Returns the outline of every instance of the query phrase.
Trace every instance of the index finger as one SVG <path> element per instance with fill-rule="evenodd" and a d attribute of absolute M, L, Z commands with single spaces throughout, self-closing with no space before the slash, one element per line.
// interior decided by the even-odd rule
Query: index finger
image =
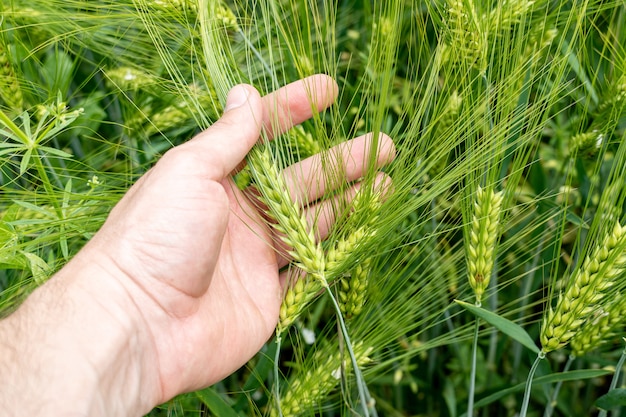
<path fill-rule="evenodd" d="M 317 74 L 289 84 L 263 97 L 263 126 L 270 139 L 309 119 L 315 114 L 329 107 L 335 100 L 338 94 L 338 86 L 332 77 L 321 74 Z"/>

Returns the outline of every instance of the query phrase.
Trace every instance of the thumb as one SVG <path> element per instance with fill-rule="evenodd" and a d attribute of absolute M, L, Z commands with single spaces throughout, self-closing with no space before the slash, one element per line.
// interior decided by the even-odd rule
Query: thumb
<path fill-rule="evenodd" d="M 232 88 L 228 94 L 224 113 L 221 118 L 210 127 L 198 135 L 188 143 L 193 146 L 201 149 L 195 149 L 207 156 L 216 164 L 215 168 L 220 170 L 217 180 L 221 180 L 227 176 L 240 164 L 259 138 L 262 125 L 263 105 L 260 95 L 256 89 L 249 85 L 241 84 Z"/>

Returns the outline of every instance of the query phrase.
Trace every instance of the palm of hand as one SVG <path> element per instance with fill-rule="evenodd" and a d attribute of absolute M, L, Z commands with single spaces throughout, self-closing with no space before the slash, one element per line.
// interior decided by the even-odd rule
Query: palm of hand
<path fill-rule="evenodd" d="M 241 366 L 255 354 L 271 335 L 277 323 L 282 295 L 279 267 L 286 263 L 276 238 L 251 200 L 234 185 L 230 176 L 259 138 L 263 127 L 271 137 L 272 131 L 283 131 L 312 116 L 311 101 L 320 110 L 331 104 L 337 95 L 335 82 L 324 76 L 317 76 L 288 86 L 262 99 L 252 87 L 239 87 L 248 93 L 241 106 L 230 110 L 216 124 L 187 143 L 171 150 L 132 187 L 111 213 L 104 226 L 91 242 L 91 254 L 101 252 L 106 258 L 104 264 L 114 264 L 122 277 L 119 281 L 129 295 L 149 335 L 148 363 L 155 364 L 153 378 L 158 378 L 160 390 L 156 395 L 162 403 L 180 393 L 204 387 L 218 381 Z M 338 163 L 343 165 L 347 181 L 354 181 L 363 175 L 372 137 L 360 137 L 337 150 Z M 311 158 L 295 169 L 284 173 L 287 182 L 295 188 L 315 171 L 319 174 L 320 159 Z M 382 135 L 379 145 L 384 150 L 376 163 L 381 166 L 393 159 L 393 142 Z M 315 201 L 323 190 L 317 190 L 317 194 L 304 196 L 304 200 Z M 321 230 L 318 235 L 323 238 L 327 231 Z"/>

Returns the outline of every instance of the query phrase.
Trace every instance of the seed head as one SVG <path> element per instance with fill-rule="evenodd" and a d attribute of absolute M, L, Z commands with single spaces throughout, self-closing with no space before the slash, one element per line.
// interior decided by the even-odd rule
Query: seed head
<path fill-rule="evenodd" d="M 561 348 L 568 344 L 573 337 L 577 335 L 581 327 L 598 315 L 604 300 L 605 291 L 614 285 L 616 278 L 626 270 L 626 228 L 622 228 L 617 221 L 611 232 L 606 234 L 602 240 L 585 259 L 582 265 L 573 272 L 568 290 L 559 296 L 555 309 L 549 308 L 543 320 L 540 334 L 541 344 L 545 353 Z"/>
<path fill-rule="evenodd" d="M 488 285 L 493 267 L 495 246 L 499 233 L 499 225 L 502 197 L 502 192 L 496 192 L 491 188 L 484 189 L 479 186 L 476 192 L 473 205 L 474 211 L 470 226 L 466 257 L 469 283 L 475 294 L 477 303 L 480 303 L 483 295 Z"/>
<path fill-rule="evenodd" d="M 584 325 L 581 330 L 574 335 L 570 343 L 573 355 L 579 357 L 609 341 L 623 331 L 623 318 L 626 313 L 626 302 L 618 292 L 612 302 L 605 307 L 598 308 Z"/>
<path fill-rule="evenodd" d="M 311 369 L 306 367 L 300 369 L 310 369 L 298 374 L 294 375 L 280 401 L 280 408 L 283 416 L 297 416 L 316 406 L 321 401 L 337 386 L 343 374 L 350 372 L 352 363 L 336 346 L 326 344 L 316 351 L 312 359 L 317 366 Z M 371 362 L 370 355 L 372 348 L 365 348 L 361 342 L 353 344 L 353 350 L 359 367 Z M 278 416 L 277 410 L 272 410 L 271 414 L 273 417 Z"/>
<path fill-rule="evenodd" d="M 11 113 L 20 114 L 24 106 L 22 91 L 18 79 L 16 75 L 15 68 L 10 50 L 10 46 L 5 42 L 5 38 L 0 32 L 0 98 L 9 109 L 11 109 Z"/>

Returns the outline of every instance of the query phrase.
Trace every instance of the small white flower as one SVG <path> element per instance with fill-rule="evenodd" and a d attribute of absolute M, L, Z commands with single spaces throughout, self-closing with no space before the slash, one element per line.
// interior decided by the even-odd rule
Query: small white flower
<path fill-rule="evenodd" d="M 94 188 L 99 185 L 101 184 L 97 175 L 93 175 L 92 177 L 87 183 L 89 187 Z"/>

